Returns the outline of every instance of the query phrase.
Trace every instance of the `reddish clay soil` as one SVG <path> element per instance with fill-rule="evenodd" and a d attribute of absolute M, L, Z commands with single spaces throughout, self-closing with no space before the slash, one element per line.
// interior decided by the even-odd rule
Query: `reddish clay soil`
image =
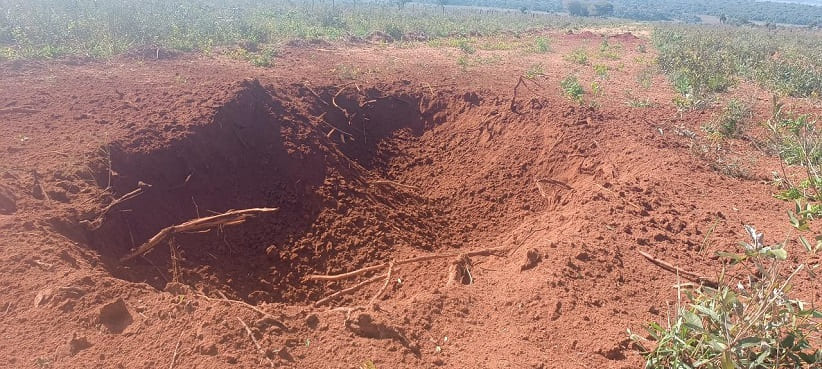
<path fill-rule="evenodd" d="M 643 364 L 626 337 L 626 329 L 641 332 L 646 321 L 664 321 L 677 297 L 671 287 L 678 278 L 641 258 L 638 249 L 702 275 L 715 276 L 722 267 L 713 251 L 733 251 L 745 237 L 741 224 L 755 224 L 771 241 L 788 235 L 787 204 L 773 198 L 770 174 L 779 164 L 742 141 L 731 145 L 747 169 L 741 178 L 731 178 L 695 151 L 686 131 L 697 132 L 718 110 L 678 114 L 671 102 L 674 95 L 662 75 L 653 75 L 651 88 L 642 88 L 636 78 L 654 56 L 636 51 L 646 40 L 622 33 L 610 41 L 622 46 L 619 60 L 597 58 L 601 33 L 552 34 L 552 53 L 479 50 L 464 68 L 458 65 L 459 49 L 365 44 L 288 46 L 272 68 L 258 68 L 220 56 L 180 55 L 158 61 L 127 56 L 108 62 L 8 63 L 0 66 L 0 153 L 0 354 L 0 368 L 248 368 L 264 366 L 312 368 L 355 368 L 370 360 L 379 368 L 639 368 Z M 280 210 L 207 232 L 181 234 L 142 257 L 123 263 L 119 259 L 167 226 L 230 210 L 265 207 Z M 559 81 L 571 72 L 578 75 L 589 93 L 594 69 L 562 59 L 574 48 L 588 48 L 595 61 L 611 68 L 596 107 L 580 106 L 560 94 Z M 307 280 L 309 274 L 333 274 L 419 256 L 457 254 L 497 247 L 509 248 L 501 255 L 453 256 L 394 266 L 386 283 L 375 273 L 333 282 Z M 758 119 L 767 116 L 770 103 L 767 92 L 744 84 L 729 94 L 749 98 Z M 321 298 L 373 277 L 376 283 L 316 306 Z M 546 74 L 516 88 L 518 77 L 539 63 Z M 655 103 L 651 108 L 632 108 L 625 103 L 632 95 Z M 790 100 L 792 108 L 819 113 L 819 107 Z M 140 195 L 109 206 L 137 188 Z M 820 292 L 808 288 L 808 299 L 819 300 Z"/>

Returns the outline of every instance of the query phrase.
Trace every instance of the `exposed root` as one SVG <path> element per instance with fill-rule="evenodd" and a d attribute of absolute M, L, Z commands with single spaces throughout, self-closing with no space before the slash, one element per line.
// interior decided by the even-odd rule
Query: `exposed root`
<path fill-rule="evenodd" d="M 98 217 L 91 221 L 87 220 L 80 221 L 88 230 L 95 231 L 101 227 L 105 217 L 114 207 L 124 202 L 137 197 L 143 193 L 146 189 L 151 187 L 151 185 L 143 182 L 138 182 L 138 188 L 124 195 L 107 205 L 98 216 Z"/>
<path fill-rule="evenodd" d="M 384 279 L 391 276 L 387 274 L 385 275 L 379 275 L 371 278 L 351 287 L 338 291 L 315 302 L 313 306 L 320 306 L 337 297 L 343 295 L 355 292 L 360 289 L 366 286 Z"/>
<path fill-rule="evenodd" d="M 196 295 L 204 298 L 209 301 L 219 301 L 231 303 L 240 305 L 253 311 L 258 313 L 267 318 L 271 319 L 274 324 L 283 329 L 286 330 L 289 328 L 286 325 L 272 315 L 266 312 L 255 306 L 242 301 L 234 300 L 227 298 L 222 292 L 218 291 L 221 297 L 220 299 L 210 297 L 201 292 Z"/>
<path fill-rule="evenodd" d="M 388 272 L 371 278 L 351 287 L 336 292 L 314 303 L 315 306 L 319 306 L 338 296 L 356 291 L 368 285 L 384 279 L 386 282 L 383 287 L 371 301 L 370 305 L 382 294 L 387 286 L 392 273 L 395 267 L 406 264 L 416 263 L 445 258 L 457 258 L 461 259 L 473 256 L 485 256 L 494 255 L 504 257 L 511 249 L 507 247 L 498 247 L 472 251 L 463 253 L 449 253 L 430 255 L 390 262 L 378 265 L 363 268 L 350 272 L 334 275 L 308 275 L 305 280 L 324 281 L 337 281 L 352 278 L 370 272 L 378 271 L 383 269 L 388 268 Z"/>
<path fill-rule="evenodd" d="M 279 210 L 275 208 L 251 208 L 253 209 L 238 210 L 230 211 L 222 214 L 191 220 L 181 224 L 167 227 L 162 230 L 146 242 L 131 253 L 121 258 L 119 262 L 125 262 L 144 254 L 156 247 L 160 243 L 178 233 L 191 232 L 197 232 L 229 225 L 235 225 L 243 223 L 246 219 L 260 213 L 269 213 Z"/>
<path fill-rule="evenodd" d="M 662 268 L 663 269 L 676 274 L 692 281 L 697 282 L 712 288 L 718 288 L 718 282 L 712 280 L 691 272 L 683 270 L 671 264 L 660 259 L 658 259 L 645 252 L 638 250 L 638 253 L 654 264 Z"/>
<path fill-rule="evenodd" d="M 369 302 L 368 306 L 372 306 L 373 307 L 375 302 L 382 296 L 390 282 L 394 265 L 393 261 L 389 263 L 388 271 L 386 275 L 385 281 L 381 288 L 378 291 L 372 298 Z"/>
<path fill-rule="evenodd" d="M 393 181 L 387 180 L 379 180 L 371 182 L 371 184 L 384 185 L 390 185 L 407 189 L 412 190 L 418 190 L 418 187 L 404 184 Z"/>

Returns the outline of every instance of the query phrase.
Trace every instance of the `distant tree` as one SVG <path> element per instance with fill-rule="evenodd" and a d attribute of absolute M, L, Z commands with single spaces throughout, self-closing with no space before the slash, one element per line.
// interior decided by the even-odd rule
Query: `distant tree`
<path fill-rule="evenodd" d="M 448 0 L 438 0 L 437 2 L 441 7 L 443 13 L 445 13 L 445 7 L 448 3 Z"/>
<path fill-rule="evenodd" d="M 569 13 L 569 14 L 577 16 L 588 16 L 589 14 L 587 6 L 580 1 L 576 0 L 571 0 L 566 3 L 566 7 Z"/>
<path fill-rule="evenodd" d="M 599 2 L 594 4 L 593 5 L 594 15 L 598 16 L 605 17 L 612 15 L 614 11 L 614 5 L 608 2 Z"/>
<path fill-rule="evenodd" d="M 411 0 L 393 0 L 393 2 L 397 5 L 398 9 L 403 9 L 407 3 L 411 2 Z"/>
<path fill-rule="evenodd" d="M 725 14 L 721 14 L 719 18 L 720 23 L 725 24 L 727 21 L 727 16 Z"/>
<path fill-rule="evenodd" d="M 519 10 L 524 14 L 528 12 L 528 8 L 525 6 L 521 6 Z"/>

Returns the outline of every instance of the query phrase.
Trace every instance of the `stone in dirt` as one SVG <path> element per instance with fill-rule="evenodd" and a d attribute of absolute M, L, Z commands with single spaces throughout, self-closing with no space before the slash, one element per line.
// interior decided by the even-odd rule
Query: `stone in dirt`
<path fill-rule="evenodd" d="M 99 320 L 110 332 L 118 334 L 120 333 L 133 322 L 133 319 L 127 308 L 125 301 L 121 298 L 119 298 L 115 301 L 107 304 L 100 309 Z"/>
<path fill-rule="evenodd" d="M 538 250 L 532 248 L 527 251 L 526 255 L 526 259 L 524 263 L 520 266 L 521 271 L 529 270 L 537 266 L 540 261 L 542 260 L 542 256 Z"/>

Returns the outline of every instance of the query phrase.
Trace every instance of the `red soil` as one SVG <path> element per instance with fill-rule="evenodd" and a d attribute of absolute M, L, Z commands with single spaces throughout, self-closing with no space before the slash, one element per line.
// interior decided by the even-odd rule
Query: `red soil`
<path fill-rule="evenodd" d="M 677 296 L 671 288 L 677 278 L 644 260 L 636 250 L 646 251 L 688 270 L 712 277 L 720 268 L 712 252 L 733 249 L 744 236 L 741 224 L 756 224 L 771 239 L 782 237 L 790 229 L 783 216 L 787 205 L 771 196 L 775 189 L 766 181 L 777 162 L 737 143 L 753 164 L 744 180 L 724 176 L 692 152 L 690 139 L 674 132 L 697 131 L 712 113 L 678 114 L 670 102 L 674 95 L 661 75 L 649 91 L 640 87 L 635 76 L 653 56 L 634 51 L 642 40 L 622 35 L 610 41 L 623 43 L 622 59 L 601 61 L 612 68 L 597 108 L 581 107 L 560 95 L 559 81 L 572 72 L 588 83 L 595 78 L 591 67 L 570 64 L 561 57 L 579 46 L 595 51 L 602 37 L 556 34 L 552 54 L 524 54 L 520 51 L 479 51 L 479 57 L 500 56 L 499 63 L 482 63 L 460 71 L 454 49 L 324 45 L 317 49 L 291 46 L 271 69 L 257 69 L 226 58 L 185 55 L 163 60 L 125 58 L 107 63 L 29 63 L 0 65 L 4 88 L 0 93 L 0 151 L 0 286 L 0 366 L 80 368 L 255 367 L 267 365 L 238 318 L 242 319 L 276 367 L 351 368 L 372 359 L 378 368 L 432 367 L 635 368 L 643 364 L 626 339 L 626 328 L 641 332 L 644 322 L 664 320 Z M 356 281 L 326 283 L 304 280 L 308 274 L 338 273 L 388 261 L 440 253 L 463 252 L 500 246 L 512 247 L 511 256 L 472 256 L 468 284 L 445 285 L 451 258 L 398 266 L 375 308 L 352 312 L 347 323 L 344 307 L 365 306 L 383 282 L 315 308 L 312 303 Z M 180 270 L 174 274 L 168 247 L 164 244 L 144 257 L 122 264 L 118 259 L 165 227 L 216 212 L 254 207 L 276 207 L 280 210 L 221 230 L 176 236 Z M 543 64 L 547 76 L 517 89 L 514 112 L 510 107 L 517 76 L 536 63 Z M 88 226 L 110 202 L 141 185 L 146 191 L 106 212 L 99 230 Z M 626 90 L 657 104 L 649 109 L 627 107 Z M 277 319 L 266 318 L 243 305 L 219 301 L 222 295 L 256 305 Z M 757 116 L 767 115 L 767 93 L 755 90 Z"/>

